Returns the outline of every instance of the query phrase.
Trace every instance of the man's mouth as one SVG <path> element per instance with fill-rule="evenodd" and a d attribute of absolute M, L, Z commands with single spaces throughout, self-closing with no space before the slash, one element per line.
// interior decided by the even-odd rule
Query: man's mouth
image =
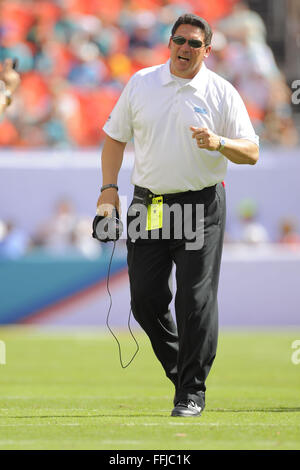
<path fill-rule="evenodd" d="M 186 62 L 190 60 L 189 58 L 181 56 L 178 56 L 178 59 L 181 61 L 185 61 Z"/>

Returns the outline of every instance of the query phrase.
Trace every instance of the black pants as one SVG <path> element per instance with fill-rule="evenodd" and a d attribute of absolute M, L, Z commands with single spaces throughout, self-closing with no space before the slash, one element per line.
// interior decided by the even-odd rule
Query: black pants
<path fill-rule="evenodd" d="M 201 406 L 205 406 L 205 382 L 216 355 L 218 332 L 218 315 L 217 294 L 224 232 L 226 207 L 225 198 L 225 190 L 222 184 L 199 191 L 191 191 L 177 195 L 166 201 L 170 205 L 176 203 L 181 205 L 190 204 L 192 208 L 191 217 L 195 219 L 195 204 L 204 204 L 204 244 L 200 248 L 187 250 L 184 236 L 179 240 L 174 238 L 164 239 L 132 240 L 129 236 L 127 240 L 129 273 L 131 296 L 131 306 L 134 317 L 149 337 L 154 351 L 162 365 L 167 376 L 175 386 L 174 404 L 182 399 L 191 399 Z M 176 267 L 176 280 L 177 288 L 175 302 L 176 324 L 168 308 L 172 298 L 172 292 L 170 282 L 173 263 Z M 127 225 L 133 220 L 133 216 L 128 216 Z"/>

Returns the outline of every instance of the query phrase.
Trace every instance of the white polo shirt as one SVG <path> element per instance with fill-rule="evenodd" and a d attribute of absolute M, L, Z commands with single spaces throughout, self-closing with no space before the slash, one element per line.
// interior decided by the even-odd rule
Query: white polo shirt
<path fill-rule="evenodd" d="M 134 139 L 135 155 L 134 166 L 131 178 L 132 184 L 148 188 L 155 194 L 171 193 L 202 189 L 222 181 L 226 173 L 228 161 L 220 152 L 199 149 L 189 126 L 205 127 L 219 135 L 233 139 L 246 139 L 258 144 L 259 139 L 254 130 L 244 104 L 239 94 L 229 82 L 207 68 L 204 63 L 197 75 L 186 84 L 173 78 L 170 72 L 170 61 L 164 64 L 143 69 L 134 74 L 128 82 L 103 129 L 113 139 L 124 142 Z"/>

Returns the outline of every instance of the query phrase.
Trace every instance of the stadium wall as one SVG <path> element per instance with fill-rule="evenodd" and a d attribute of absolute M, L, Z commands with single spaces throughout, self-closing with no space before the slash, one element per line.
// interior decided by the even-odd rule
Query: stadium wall
<path fill-rule="evenodd" d="M 106 287 L 106 275 L 111 247 L 107 246 L 100 256 L 92 259 L 73 254 L 62 256 L 36 251 L 18 259 L 10 260 L 0 260 L 0 285 L 1 295 L 0 324 L 27 323 L 54 325 L 97 325 L 104 326 L 110 302 Z M 39 225 L 49 218 L 57 201 L 64 197 L 72 200 L 79 214 L 93 217 L 100 184 L 100 151 L 78 152 L 35 151 L 31 152 L 1 152 L 0 159 L 0 220 L 11 220 L 28 233 L 33 234 Z M 219 298 L 221 326 L 284 326 L 299 325 L 300 292 L 299 288 L 300 268 L 300 252 L 270 244 L 262 247 L 235 245 L 225 245 L 221 274 Z M 253 198 L 259 206 L 259 217 L 275 242 L 278 235 L 278 222 L 280 218 L 289 215 L 300 218 L 299 203 L 300 199 L 299 174 L 300 167 L 299 150 L 273 149 L 262 150 L 260 162 L 253 167 L 230 164 L 226 181 L 228 212 L 228 230 L 233 229 L 236 222 L 236 211 L 239 201 L 244 198 Z M 121 240 L 113 261 L 110 286 L 113 302 L 110 314 L 110 323 L 117 327 L 126 327 L 130 304 L 126 260 L 125 240 Z M 120 189 L 124 214 L 132 194 L 130 179 L 133 155 L 127 152 L 120 176 Z"/>

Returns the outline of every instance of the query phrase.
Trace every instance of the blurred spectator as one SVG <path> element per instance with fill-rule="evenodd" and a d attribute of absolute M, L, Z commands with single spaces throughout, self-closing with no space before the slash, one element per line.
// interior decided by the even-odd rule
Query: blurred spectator
<path fill-rule="evenodd" d="M 247 1 L 241 0 L 234 4 L 231 13 L 223 18 L 222 17 L 218 23 L 218 28 L 222 31 L 232 40 L 240 41 L 245 44 L 254 41 L 265 45 L 266 37 L 266 28 L 263 21 L 260 16 L 249 8 Z"/>
<path fill-rule="evenodd" d="M 76 212 L 74 206 L 71 201 L 66 198 L 62 198 L 57 203 L 54 209 L 54 213 L 37 231 L 33 241 L 35 247 L 43 248 L 52 253 L 62 255 L 70 253 L 78 253 L 84 256 L 93 258 L 99 256 L 102 250 L 101 244 L 92 238 L 91 234 L 92 230 L 92 219 L 88 217 L 80 217 Z"/>
<path fill-rule="evenodd" d="M 13 63 L 12 59 L 6 59 L 3 64 L 0 62 L 0 120 L 4 112 L 11 103 L 13 98 L 13 96 L 20 83 L 20 76 L 13 67 Z"/>
<path fill-rule="evenodd" d="M 280 223 L 279 227 L 280 233 L 279 243 L 286 244 L 292 247 L 296 247 L 300 250 L 300 235 L 297 229 L 298 227 L 297 220 L 293 217 L 288 217 L 281 220 Z"/>
<path fill-rule="evenodd" d="M 92 238 L 91 233 L 92 222 L 92 218 L 88 217 L 82 217 L 78 222 L 74 229 L 72 237 L 74 246 L 78 251 L 80 253 L 86 257 L 91 259 L 99 256 L 102 252 L 102 244 L 98 241 Z"/>
<path fill-rule="evenodd" d="M 56 205 L 53 216 L 38 229 L 34 239 L 35 246 L 45 247 L 51 251 L 59 253 L 68 249 L 73 244 L 72 235 L 77 222 L 77 216 L 73 205 L 68 199 L 60 199 Z"/>
<path fill-rule="evenodd" d="M 216 62 L 220 69 L 220 63 L 225 69 L 225 77 L 235 85 L 243 98 L 257 132 L 260 136 L 262 142 L 291 146 L 297 145 L 299 136 L 292 118 L 291 93 L 282 74 L 277 65 L 272 51 L 266 42 L 266 28 L 260 16 L 255 12 L 250 10 L 246 1 L 242 0 L 234 5 L 232 13 L 218 23 L 217 28 L 219 32 L 216 37 Z M 220 40 L 220 33 L 224 34 Z"/>
<path fill-rule="evenodd" d="M 14 224 L 12 221 L 0 221 L 0 258 L 16 259 L 24 255 L 29 251 L 30 247 L 30 239 L 28 235 Z"/>
<path fill-rule="evenodd" d="M 266 28 L 260 16 L 248 8 L 246 3 L 238 0 L 211 0 L 207 3 L 196 0 L 111 0 L 107 2 L 96 0 L 12 0 L 0 2 L 0 60 L 17 56 L 22 77 L 22 84 L 0 127 L 0 147 L 94 147 L 100 145 L 104 137 L 102 128 L 129 77 L 141 68 L 165 62 L 169 56 L 167 45 L 173 23 L 178 16 L 188 10 L 206 18 L 216 30 L 214 41 L 214 52 L 210 57 L 208 65 L 233 83 L 244 99 L 257 131 L 265 142 L 295 146 L 299 139 L 291 116 L 290 94 L 284 78 L 277 66 L 272 52 L 266 43 Z"/>
<path fill-rule="evenodd" d="M 254 245 L 257 245 L 266 243 L 270 241 L 270 238 L 266 229 L 258 220 L 258 209 L 256 203 L 251 199 L 245 199 L 240 202 L 238 209 L 238 213 L 239 219 L 241 223 L 241 230 L 238 242 Z"/>
<path fill-rule="evenodd" d="M 136 14 L 129 42 L 129 49 L 143 48 L 150 49 L 155 45 L 155 36 L 156 18 L 154 13 L 149 11 L 143 11 Z"/>

